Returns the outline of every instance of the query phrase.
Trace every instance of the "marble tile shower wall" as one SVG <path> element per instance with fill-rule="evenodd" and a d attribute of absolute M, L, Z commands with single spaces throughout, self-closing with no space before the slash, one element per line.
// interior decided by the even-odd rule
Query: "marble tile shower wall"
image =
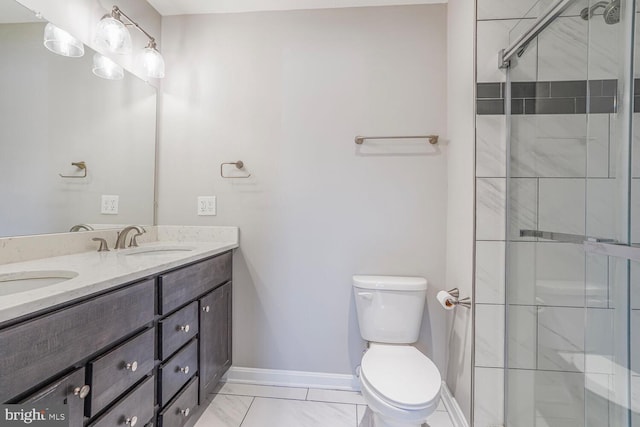
<path fill-rule="evenodd" d="M 613 321 L 608 288 L 616 273 L 616 266 L 594 257 L 586 258 L 580 246 L 519 237 L 519 229 L 536 229 L 597 236 L 613 236 L 616 212 L 612 212 L 616 172 L 615 93 L 616 60 L 610 46 L 615 46 L 615 34 L 598 21 L 592 21 L 590 31 L 599 33 L 599 38 L 589 37 L 587 25 L 578 16 L 586 1 L 577 1 L 562 15 L 560 24 L 549 27 L 518 61 L 517 78 L 522 82 L 513 92 L 520 95 L 512 120 L 511 183 L 511 228 L 506 231 L 506 122 L 502 106 L 505 76 L 497 67 L 497 52 L 509 44 L 512 29 L 525 17 L 536 15 L 528 12 L 535 0 L 477 0 L 477 58 L 478 106 L 476 123 L 476 265 L 474 427 L 504 425 L 505 249 L 510 240 L 510 282 L 519 284 L 509 291 L 509 396 L 519 396 L 509 406 L 509 425 L 524 427 L 539 425 L 558 426 L 610 425 L 607 390 L 613 370 L 611 359 Z M 640 216 L 640 159 L 634 159 L 632 190 L 632 218 Z M 633 294 L 632 333 L 640 343 L 640 293 Z M 633 375 L 632 387 L 633 409 L 640 412 L 640 376 Z M 640 148 L 640 114 L 635 115 L 634 147 Z M 585 98 L 587 87 L 591 96 L 602 97 L 590 103 L 587 117 Z M 633 242 L 640 242 L 640 227 L 631 230 Z M 635 265 L 631 274 L 640 281 L 640 265 Z M 567 292 L 557 293 L 559 282 Z M 640 373 L 639 365 L 632 372 Z"/>

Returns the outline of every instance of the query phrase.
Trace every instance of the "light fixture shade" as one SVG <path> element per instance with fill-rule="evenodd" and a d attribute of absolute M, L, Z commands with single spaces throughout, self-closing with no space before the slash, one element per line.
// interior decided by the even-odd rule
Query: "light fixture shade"
<path fill-rule="evenodd" d="M 70 57 L 82 57 L 84 54 L 84 44 L 67 32 L 49 23 L 45 26 L 44 35 L 44 46 L 50 51 L 63 56 Z"/>
<path fill-rule="evenodd" d="M 145 71 L 147 76 L 151 78 L 164 78 L 165 74 L 165 64 L 164 60 L 162 56 L 154 47 L 148 46 L 143 51 L 141 55 L 142 65 Z"/>
<path fill-rule="evenodd" d="M 106 16 L 98 22 L 96 29 L 95 40 L 97 45 L 113 53 L 120 54 L 130 54 L 132 51 L 132 42 L 130 32 L 121 21 L 110 16 Z"/>
<path fill-rule="evenodd" d="M 123 79 L 124 75 L 124 71 L 122 67 L 115 63 L 113 60 L 98 53 L 93 55 L 93 68 L 92 70 L 95 75 L 105 79 L 112 80 L 119 80 Z"/>

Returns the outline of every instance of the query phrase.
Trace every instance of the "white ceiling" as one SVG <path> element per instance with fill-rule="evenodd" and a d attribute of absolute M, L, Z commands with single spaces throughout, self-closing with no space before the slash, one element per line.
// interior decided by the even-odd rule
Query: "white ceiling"
<path fill-rule="evenodd" d="M 350 7 L 384 6 L 426 4 L 447 3 L 448 0 L 179 0 L 146 0 L 162 15 L 202 14 L 211 13 L 231 13 L 244 12 L 313 9 L 341 8 Z"/>

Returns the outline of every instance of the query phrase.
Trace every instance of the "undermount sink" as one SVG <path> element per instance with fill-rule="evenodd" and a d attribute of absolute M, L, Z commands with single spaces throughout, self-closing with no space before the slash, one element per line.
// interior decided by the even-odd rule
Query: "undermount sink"
<path fill-rule="evenodd" d="M 143 247 L 131 249 L 124 251 L 119 253 L 126 256 L 148 256 L 169 255 L 173 255 L 181 253 L 193 251 L 195 248 L 191 247 L 181 246 L 158 246 L 154 247 Z"/>
<path fill-rule="evenodd" d="M 4 296 L 41 288 L 57 284 L 77 277 L 78 273 L 71 271 L 30 271 L 26 272 L 10 273 L 0 275 L 0 296 Z"/>

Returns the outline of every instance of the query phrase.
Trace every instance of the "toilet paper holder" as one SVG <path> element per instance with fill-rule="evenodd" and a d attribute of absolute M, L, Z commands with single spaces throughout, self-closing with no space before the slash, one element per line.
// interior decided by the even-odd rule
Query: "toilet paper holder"
<path fill-rule="evenodd" d="M 455 299 L 451 302 L 455 305 L 461 306 L 467 308 L 471 308 L 471 299 L 472 298 L 468 297 L 462 299 L 458 298 L 460 297 L 460 293 L 459 288 L 454 288 L 448 291 L 447 292 Z"/>

